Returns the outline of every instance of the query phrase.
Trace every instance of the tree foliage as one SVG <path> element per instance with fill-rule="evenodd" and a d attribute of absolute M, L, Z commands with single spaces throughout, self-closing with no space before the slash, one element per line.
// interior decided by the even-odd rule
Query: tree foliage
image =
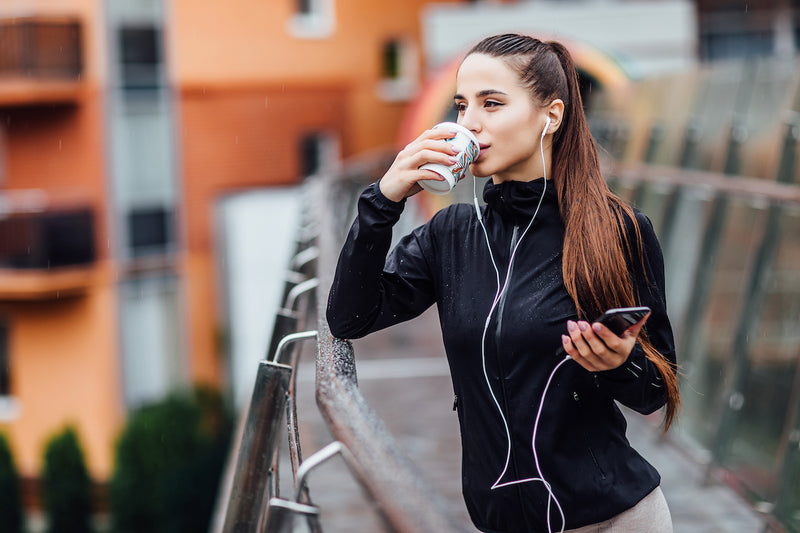
<path fill-rule="evenodd" d="M 110 486 L 110 498 L 112 518 L 116 533 L 131 533 L 144 531 L 162 533 L 207 531 L 227 448 L 231 425 L 220 395 L 207 389 L 196 389 L 192 395 L 175 394 L 160 402 L 142 407 L 132 413 L 117 443 L 115 467 Z"/>
<path fill-rule="evenodd" d="M 22 533 L 24 515 L 20 491 L 20 480 L 14 462 L 10 446 L 4 434 L 0 433 L 0 531 L 11 533 Z"/>
<path fill-rule="evenodd" d="M 45 511 L 48 521 L 48 533 L 87 533 L 91 531 L 92 493 L 91 482 L 77 434 L 74 428 L 66 427 L 63 431 L 52 437 L 46 445 L 42 481 L 42 494 Z"/>

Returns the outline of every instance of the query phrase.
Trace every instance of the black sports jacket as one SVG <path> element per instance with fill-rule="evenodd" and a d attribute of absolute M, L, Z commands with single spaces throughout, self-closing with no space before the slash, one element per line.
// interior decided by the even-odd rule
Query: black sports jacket
<path fill-rule="evenodd" d="M 359 198 L 358 215 L 343 247 L 328 302 L 327 317 L 333 336 L 353 339 L 417 316 L 436 302 L 456 398 L 462 441 L 462 479 L 464 499 L 475 526 L 488 533 L 547 532 L 548 492 L 543 482 L 508 483 L 543 475 L 564 512 L 567 530 L 602 521 L 634 506 L 660 483 L 659 473 L 630 446 L 626 438 L 626 422 L 615 401 L 647 415 L 665 404 L 665 388 L 657 369 L 649 362 L 638 343 L 626 362 L 615 370 L 591 373 L 570 360 L 559 367 L 546 394 L 535 441 L 539 464 L 537 468 L 532 445 L 533 429 L 542 394 L 549 377 L 564 356 L 557 354 L 568 319 L 577 320 L 576 308 L 563 285 L 562 270 L 564 228 L 551 182 L 532 226 L 523 237 L 509 270 L 510 254 L 531 219 L 541 196 L 544 179 L 529 182 L 486 183 L 482 213 L 502 286 L 509 271 L 508 287 L 492 316 L 482 344 L 485 323 L 497 291 L 497 276 L 473 205 L 457 204 L 444 209 L 399 242 L 387 259 L 393 227 L 405 206 L 385 198 L 374 183 Z M 644 272 L 640 257 L 630 258 L 631 277 L 643 304 L 653 309 L 645 328 L 656 348 L 675 363 L 674 341 L 666 312 L 662 253 L 649 219 L 637 211 L 642 238 Z M 550 501 L 550 530 L 559 532 L 562 521 L 555 502 Z M 509 449 L 504 417 L 507 423 L 511 444 Z M 509 460 L 503 479 L 498 478 Z"/>

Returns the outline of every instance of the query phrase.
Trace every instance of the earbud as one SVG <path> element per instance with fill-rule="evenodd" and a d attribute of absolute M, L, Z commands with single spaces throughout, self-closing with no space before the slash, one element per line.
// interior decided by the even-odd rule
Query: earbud
<path fill-rule="evenodd" d="M 546 122 L 542 135 L 543 136 L 546 134 L 548 129 L 551 122 L 551 120 L 549 116 L 546 117 Z"/>

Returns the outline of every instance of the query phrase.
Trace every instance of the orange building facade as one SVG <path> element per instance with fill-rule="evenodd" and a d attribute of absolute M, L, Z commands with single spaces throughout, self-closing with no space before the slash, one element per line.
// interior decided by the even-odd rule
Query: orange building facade
<path fill-rule="evenodd" d="M 369 0 L 234 0 L 223 2 L 117 0 L 113 2 L 28 0 L 0 4 L 0 430 L 9 436 L 19 470 L 26 479 L 39 476 L 45 440 L 68 423 L 77 428 L 93 479 L 102 482 L 112 473 L 114 441 L 130 409 L 189 384 L 204 383 L 227 389 L 226 361 L 214 218 L 215 202 L 226 194 L 247 189 L 298 183 L 300 176 L 355 155 L 395 144 L 404 111 L 416 92 L 425 68 L 420 51 L 420 14 L 427 2 L 420 0 L 388 4 Z"/>

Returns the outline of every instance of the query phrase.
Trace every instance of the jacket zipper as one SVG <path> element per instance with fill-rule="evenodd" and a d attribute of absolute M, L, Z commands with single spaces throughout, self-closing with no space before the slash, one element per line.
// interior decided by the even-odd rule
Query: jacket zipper
<path fill-rule="evenodd" d="M 513 269 L 513 264 L 511 263 L 512 255 L 518 239 L 519 226 L 516 225 L 513 227 L 511 243 L 509 250 L 509 265 L 507 271 L 507 277 L 504 281 L 507 287 L 510 286 L 510 279 Z M 502 328 L 502 319 L 507 293 L 508 292 L 504 291 L 498 304 L 497 314 L 496 335 L 495 333 L 496 343 L 499 347 L 500 336 Z"/>
<path fill-rule="evenodd" d="M 508 414 L 509 410 L 506 402 L 507 396 L 505 386 L 505 373 L 501 357 L 500 349 L 501 344 L 502 321 L 507 294 L 507 291 L 504 291 L 498 304 L 497 313 L 497 319 L 495 333 L 495 338 L 497 350 L 496 358 L 497 362 L 503 401 L 503 412 Z M 510 281 L 513 271 L 513 253 L 518 241 L 519 235 L 519 226 L 514 224 L 509 251 L 509 263 L 507 269 L 507 276 L 504 282 L 507 288 L 510 287 Z M 514 452 L 512 447 L 512 465 L 515 478 L 519 478 L 520 476 L 516 461 Z M 523 497 L 520 485 L 517 485 L 517 494 L 522 502 Z M 525 511 L 525 521 L 530 528 L 529 518 Z M 524 505 L 521 506 L 525 509 Z"/>
<path fill-rule="evenodd" d="M 505 385 L 505 371 L 502 363 L 501 350 L 501 343 L 502 321 L 507 292 L 504 291 L 497 306 L 495 336 L 496 356 L 502 401 L 503 412 L 508 414 L 507 395 Z M 507 270 L 507 277 L 503 282 L 509 287 L 513 268 L 511 261 L 511 255 L 517 243 L 518 237 L 519 226 L 515 225 L 513 228 L 509 256 L 509 264 Z M 512 461 L 513 473 L 516 478 L 520 477 L 512 448 Z M 518 492 L 521 498 L 521 493 L 518 486 Z"/>

